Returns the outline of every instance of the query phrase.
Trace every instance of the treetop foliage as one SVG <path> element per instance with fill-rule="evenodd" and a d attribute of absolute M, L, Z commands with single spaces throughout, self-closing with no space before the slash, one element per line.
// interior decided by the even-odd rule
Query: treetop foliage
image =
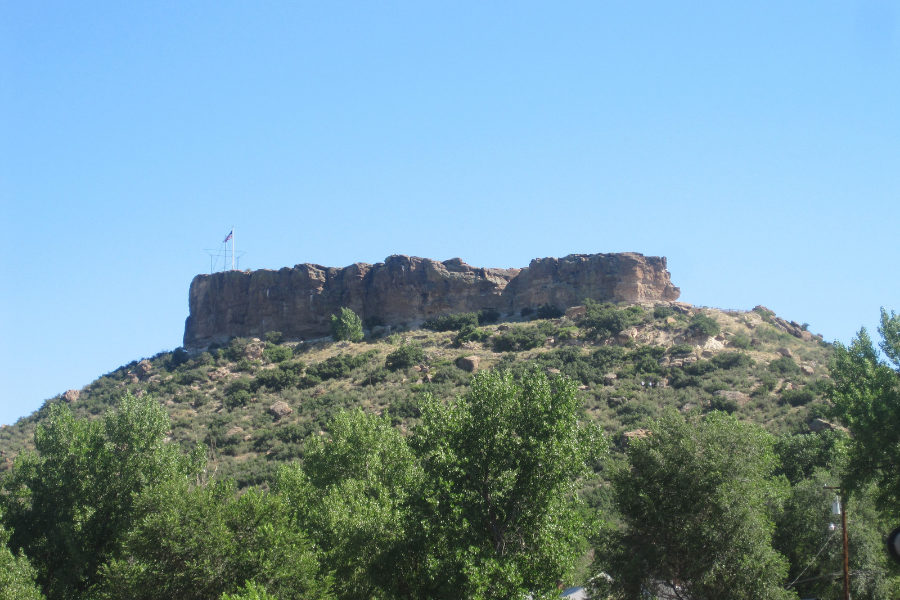
<path fill-rule="evenodd" d="M 47 421 L 36 429 L 35 452 L 24 452 L 17 457 L 12 474 L 3 479 L 1 500 L 5 524 L 12 526 L 11 547 L 23 549 L 39 570 L 38 582 L 50 598 L 76 598 L 97 582 L 98 566 L 120 551 L 120 533 L 129 529 L 137 518 L 136 500 L 143 491 L 171 480 L 189 481 L 198 477 L 205 466 L 204 450 L 200 446 L 187 455 L 165 441 L 169 420 L 165 409 L 150 397 L 138 398 L 126 393 L 117 409 L 97 420 L 75 419 L 67 405 L 52 405 Z"/>
<path fill-rule="evenodd" d="M 789 568 L 786 560 L 772 548 L 773 517 L 788 489 L 774 474 L 778 461 L 773 450 L 774 440 L 761 429 L 721 413 L 712 413 L 694 423 L 670 411 L 651 426 L 652 436 L 631 441 L 626 463 L 611 472 L 616 505 L 623 519 L 623 528 L 609 530 L 597 555 L 597 567 L 610 575 L 611 579 L 597 578 L 596 587 L 616 598 L 633 598 L 665 591 L 687 598 L 792 598 L 781 586 Z"/>
<path fill-rule="evenodd" d="M 364 336 L 362 322 L 359 316 L 349 308 L 342 307 L 340 314 L 331 315 L 330 326 L 332 338 L 336 341 L 344 341 L 359 342 L 363 340 Z"/>
<path fill-rule="evenodd" d="M 834 385 L 829 394 L 833 404 L 833 415 L 854 432 L 849 444 L 849 461 L 846 481 L 853 490 L 862 490 L 870 481 L 877 484 L 878 507 L 888 513 L 900 518 L 900 430 L 895 425 L 900 422 L 900 315 L 882 310 L 879 331 L 882 338 L 880 345 L 888 360 L 882 360 L 864 327 L 847 347 L 836 341 L 831 371 Z"/>

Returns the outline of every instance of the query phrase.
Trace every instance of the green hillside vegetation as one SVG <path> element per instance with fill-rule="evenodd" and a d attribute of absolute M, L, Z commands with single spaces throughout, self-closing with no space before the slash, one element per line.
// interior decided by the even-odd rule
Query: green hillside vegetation
<path fill-rule="evenodd" d="M 771 311 L 727 312 L 684 305 L 622 306 L 590 302 L 566 316 L 550 305 L 498 324 L 499 315 L 482 312 L 432 319 L 419 328 L 359 340 L 359 319 L 345 310 L 333 323 L 339 341 L 293 342 L 272 331 L 260 339 L 237 339 L 194 356 L 180 349 L 124 365 L 80 390 L 50 400 L 34 414 L 0 430 L 0 521 L 23 595 L 37 583 L 47 598 L 489 598 L 554 597 L 555 583 L 590 585 L 599 598 L 632 598 L 638 589 L 656 593 L 674 585 L 685 598 L 834 596 L 841 552 L 828 528 L 831 495 L 821 487 L 847 481 L 850 497 L 853 597 L 887 599 L 900 593 L 898 573 L 880 547 L 896 493 L 892 470 L 867 475 L 868 440 L 883 441 L 855 397 L 858 387 L 839 385 L 852 373 L 882 373 L 872 394 L 895 399 L 898 367 L 881 365 L 863 331 L 850 350 L 807 334 L 792 336 Z M 898 321 L 893 315 L 882 317 L 888 357 Z M 874 434 L 856 439 L 824 418 L 849 424 Z M 125 448 L 147 447 L 132 460 Z"/>
<path fill-rule="evenodd" d="M 71 407 L 76 416 L 100 416 L 126 393 L 151 395 L 165 406 L 172 421 L 170 439 L 186 447 L 201 441 L 208 446 L 219 474 L 236 478 L 241 488 L 269 481 L 281 462 L 300 458 L 305 437 L 324 434 L 337 411 L 358 407 L 373 414 L 386 414 L 404 431 L 418 419 L 420 398 L 426 391 L 445 401 L 466 392 L 472 375 L 455 364 L 459 356 L 479 356 L 481 370 L 500 367 L 520 376 L 528 365 L 539 365 L 553 377 L 566 376 L 578 381 L 585 417 L 602 425 L 610 438 L 618 444 L 624 432 L 641 427 L 670 407 L 692 415 L 719 409 L 763 426 L 772 433 L 804 430 L 809 419 L 823 415 L 822 393 L 827 381 L 828 344 L 803 341 L 778 330 L 756 313 L 726 313 L 709 309 L 678 312 L 666 307 L 650 308 L 592 304 L 584 317 L 478 325 L 479 314 L 460 315 L 425 323 L 438 331 L 422 329 L 397 333 L 386 338 L 359 342 L 282 343 L 275 331 L 262 340 L 234 339 L 227 345 L 192 357 L 180 350 L 149 357 L 149 374 L 137 377 L 137 360 L 88 384 Z M 34 427 L 61 398 L 54 398 L 34 414 L 0 430 L 0 450 L 7 470 L 18 451 L 32 446 Z M 699 321 L 722 340 L 713 350 L 703 350 L 704 333 L 695 333 Z M 277 401 L 285 402 L 294 412 L 279 419 L 268 410 Z M 716 395 L 720 391 L 740 391 L 750 398 Z M 794 358 L 782 357 L 776 350 L 790 348 Z M 619 342 L 615 339 L 622 331 L 632 331 Z"/>

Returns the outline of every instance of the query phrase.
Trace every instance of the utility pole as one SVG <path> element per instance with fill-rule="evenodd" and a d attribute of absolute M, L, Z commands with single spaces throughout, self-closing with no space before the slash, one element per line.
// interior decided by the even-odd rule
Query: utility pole
<path fill-rule="evenodd" d="M 843 600 L 850 600 L 849 581 L 849 551 L 846 512 L 846 498 L 841 487 L 834 487 L 824 486 L 825 489 L 834 490 L 838 492 L 842 529 L 843 553 Z"/>

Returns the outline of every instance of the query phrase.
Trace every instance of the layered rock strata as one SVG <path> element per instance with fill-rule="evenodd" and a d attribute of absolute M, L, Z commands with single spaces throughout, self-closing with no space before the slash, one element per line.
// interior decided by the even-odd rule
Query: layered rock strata
<path fill-rule="evenodd" d="M 341 269 L 305 263 L 279 270 L 231 271 L 196 276 L 191 283 L 189 297 L 190 313 L 185 325 L 184 348 L 198 349 L 236 337 L 258 337 L 269 331 L 280 331 L 286 339 L 304 339 L 328 336 L 330 316 L 346 306 L 356 312 L 366 324 L 415 325 L 431 317 L 489 309 L 508 315 L 543 304 L 552 304 L 564 310 L 588 299 L 631 303 L 677 300 L 680 290 L 672 285 L 664 257 L 646 257 L 637 253 L 574 255 L 558 258 L 536 259 L 525 269 L 494 269 L 473 267 L 456 258 L 442 262 L 396 254 L 375 265 L 360 262 Z"/>

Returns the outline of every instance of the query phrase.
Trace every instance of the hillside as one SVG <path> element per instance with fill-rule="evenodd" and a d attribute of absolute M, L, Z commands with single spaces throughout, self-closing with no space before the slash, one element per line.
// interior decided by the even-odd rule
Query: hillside
<path fill-rule="evenodd" d="M 274 331 L 261 339 L 234 338 L 227 345 L 192 355 L 180 349 L 133 362 L 104 375 L 81 390 L 71 390 L 47 401 L 42 409 L 0 430 L 0 473 L 10 470 L 13 457 L 32 445 L 33 432 L 51 403 L 68 402 L 76 415 L 99 417 L 127 391 L 137 396 L 150 394 L 167 407 L 172 423 L 170 439 L 186 448 L 201 440 L 209 446 L 213 470 L 236 479 L 241 486 L 266 483 L 280 463 L 301 457 L 305 437 L 323 434 L 335 412 L 356 407 L 390 417 L 404 432 L 417 417 L 417 403 L 424 392 L 446 400 L 466 392 L 472 369 L 504 368 L 520 374 L 534 365 L 552 376 L 569 376 L 579 381 L 585 417 L 601 423 L 611 442 L 620 448 L 627 432 L 637 436 L 642 425 L 669 406 L 686 413 L 722 410 L 762 425 L 773 433 L 807 430 L 809 421 L 823 413 L 822 396 L 831 346 L 796 323 L 788 323 L 762 307 L 746 312 L 701 308 L 674 301 L 632 305 L 592 303 L 560 315 L 549 308 L 492 323 L 484 322 L 498 315 L 483 312 L 480 327 L 474 327 L 475 313 L 425 322 L 432 327 L 388 331 L 376 326 L 364 342 L 282 342 Z"/>

